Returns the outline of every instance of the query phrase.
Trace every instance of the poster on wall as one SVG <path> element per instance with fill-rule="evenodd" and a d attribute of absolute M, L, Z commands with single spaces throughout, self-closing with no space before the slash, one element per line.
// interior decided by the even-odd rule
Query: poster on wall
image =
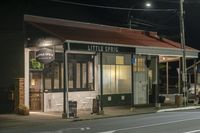
<path fill-rule="evenodd" d="M 36 52 L 36 60 L 44 64 L 47 64 L 51 62 L 55 59 L 55 54 L 53 50 L 51 49 L 45 48 L 43 48 L 39 50 Z"/>

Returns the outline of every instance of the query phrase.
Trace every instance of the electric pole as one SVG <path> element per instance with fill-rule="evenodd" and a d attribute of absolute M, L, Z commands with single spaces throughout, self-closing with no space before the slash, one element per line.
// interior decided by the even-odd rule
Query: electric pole
<path fill-rule="evenodd" d="M 180 21 L 180 29 L 181 43 L 181 47 L 183 55 L 182 56 L 182 74 L 183 88 L 184 104 L 184 106 L 188 106 L 186 105 L 187 101 L 187 77 L 186 62 L 185 47 L 185 37 L 184 22 L 184 11 L 183 6 L 184 0 L 180 0 L 180 13 L 179 17 Z"/>

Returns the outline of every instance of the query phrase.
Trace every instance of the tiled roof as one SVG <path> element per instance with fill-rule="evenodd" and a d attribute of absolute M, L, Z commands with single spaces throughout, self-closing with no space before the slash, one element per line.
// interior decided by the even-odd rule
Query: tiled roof
<path fill-rule="evenodd" d="M 180 49 L 181 47 L 180 43 L 178 43 L 168 39 L 159 37 L 156 32 L 148 32 L 140 30 L 131 29 L 119 27 L 109 26 L 94 24 L 80 22 L 65 20 L 54 19 L 50 18 L 52 19 L 47 19 L 47 21 L 43 20 L 26 19 L 24 20 L 28 22 L 34 26 L 44 31 L 54 35 L 64 41 L 67 40 L 85 41 L 92 42 L 108 43 L 126 45 L 136 46 L 151 47 L 165 48 L 176 49 Z M 187 51 L 188 50 L 196 50 L 190 47 L 186 46 Z"/>

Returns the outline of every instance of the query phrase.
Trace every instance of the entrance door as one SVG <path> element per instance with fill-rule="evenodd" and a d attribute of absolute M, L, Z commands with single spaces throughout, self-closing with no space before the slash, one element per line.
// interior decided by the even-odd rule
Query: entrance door
<path fill-rule="evenodd" d="M 134 104 L 147 104 L 147 93 L 148 95 L 147 90 L 147 81 L 146 74 L 143 72 L 135 72 L 134 75 Z"/>
<path fill-rule="evenodd" d="M 30 110 L 36 111 L 40 111 L 41 109 L 41 94 L 37 92 L 33 93 L 35 92 L 31 92 L 30 95 Z"/>
<path fill-rule="evenodd" d="M 29 104 L 30 102 L 29 106 L 30 104 L 30 110 L 35 111 L 41 111 L 41 98 L 42 90 L 41 92 L 42 88 L 42 72 L 40 71 L 34 71 L 30 72 L 30 91 L 29 91 L 30 93 Z"/>
<path fill-rule="evenodd" d="M 145 57 L 143 56 L 137 56 L 136 59 L 136 63 L 134 65 L 134 79 L 133 77 L 134 81 L 134 104 L 148 104 L 148 88 L 147 73 L 147 69 L 145 63 Z"/>

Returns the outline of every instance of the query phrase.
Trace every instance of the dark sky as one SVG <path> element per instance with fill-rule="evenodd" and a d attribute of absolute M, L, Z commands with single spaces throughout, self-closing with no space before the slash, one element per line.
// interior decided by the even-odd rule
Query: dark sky
<path fill-rule="evenodd" d="M 135 11 L 120 10 L 108 9 L 93 7 L 84 6 L 71 4 L 67 3 L 64 3 L 54 0 L 55 1 L 49 0 L 38 1 L 34 0 L 20 0 L 22 1 L 12 2 L 14 1 L 1 2 L 1 10 L 0 14 L 2 19 L 1 18 L 1 23 L 0 32 L 21 32 L 23 28 L 23 24 L 22 20 L 23 14 L 30 14 L 43 16 L 60 18 L 72 20 L 102 24 L 115 26 L 128 27 L 128 16 L 129 12 L 132 17 L 132 22 L 133 28 L 140 29 L 156 31 L 162 36 L 165 36 L 171 39 L 179 41 L 179 4 L 179 0 L 150 0 L 153 6 L 151 9 L 174 9 L 177 11 L 168 11 L 170 12 L 162 11 Z M 200 41 L 199 33 L 200 35 L 200 14 L 200 0 L 185 0 L 184 8 L 185 10 L 185 21 L 186 41 L 187 45 L 191 46 L 200 50 L 200 46 L 198 44 Z M 60 0 L 63 1 L 70 1 L 72 2 L 88 4 L 104 6 L 109 6 L 125 8 L 129 8 L 140 9 L 145 8 L 144 6 L 145 0 L 82 0 Z"/>

